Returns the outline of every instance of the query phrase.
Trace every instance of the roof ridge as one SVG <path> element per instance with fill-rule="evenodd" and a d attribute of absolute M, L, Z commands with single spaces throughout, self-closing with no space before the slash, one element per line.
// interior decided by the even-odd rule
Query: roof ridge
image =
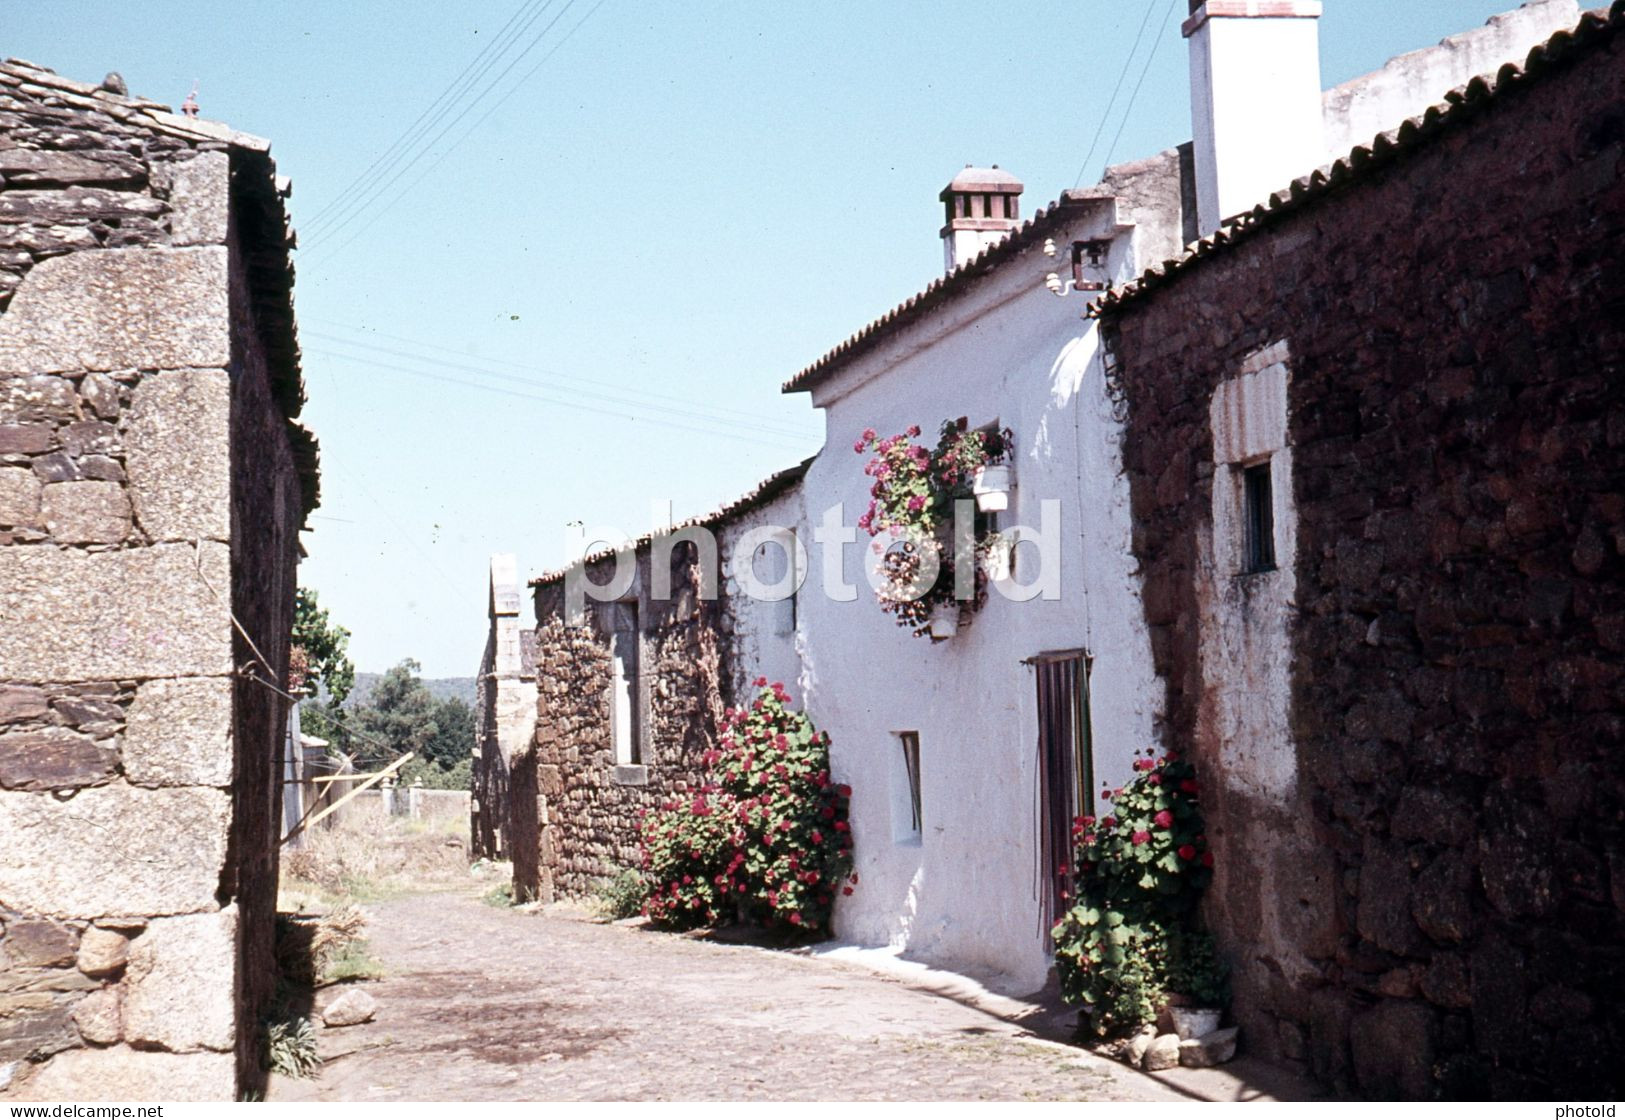
<path fill-rule="evenodd" d="M 6 58 L 0 65 L 0 83 L 14 84 L 3 80 L 6 74 L 17 79 L 17 84 L 29 84 L 49 90 L 81 108 L 102 110 L 160 132 L 190 141 L 216 141 L 259 152 L 269 152 L 271 142 L 256 135 L 239 131 L 221 121 L 178 114 L 169 105 L 139 96 L 120 94 L 98 85 L 63 76 L 48 68 L 22 59 Z"/>
<path fill-rule="evenodd" d="M 712 526 L 740 513 L 746 512 L 778 497 L 804 476 L 816 458 L 815 454 L 788 468 L 778 471 L 764 479 L 744 495 L 707 514 L 687 519 L 645 534 L 630 542 L 627 548 L 635 552 L 659 537 L 666 536 L 697 526 Z M 536 587 L 555 582 L 577 568 L 607 558 L 624 549 L 603 548 L 561 567 L 549 570 L 527 581 L 527 586 Z"/>
<path fill-rule="evenodd" d="M 806 391 L 829 367 L 844 361 L 867 345 L 882 331 L 912 319 L 943 300 L 961 291 L 1019 249 L 1031 244 L 1058 224 L 1063 214 L 1070 214 L 1107 195 L 1091 195 L 1083 191 L 1067 190 L 1056 200 L 1002 238 L 863 326 L 783 383 L 780 391 L 787 393 Z"/>

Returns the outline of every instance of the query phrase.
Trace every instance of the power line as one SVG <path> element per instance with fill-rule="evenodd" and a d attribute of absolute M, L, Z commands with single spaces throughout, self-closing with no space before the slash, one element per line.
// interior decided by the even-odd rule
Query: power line
<path fill-rule="evenodd" d="M 791 438 L 801 437 L 806 433 L 801 429 L 764 421 L 759 417 L 746 414 L 746 419 L 732 420 L 702 408 L 672 406 L 641 399 L 646 395 L 622 389 L 608 394 L 571 388 L 570 392 L 603 402 L 668 414 L 681 418 L 781 435 Z M 508 374 L 464 362 L 455 362 L 405 351 L 372 345 L 318 332 L 307 332 L 308 337 L 318 338 L 367 352 L 424 363 L 431 363 L 437 368 L 448 368 L 532 388 L 538 387 L 536 379 Z M 603 383 L 582 378 L 572 378 L 595 386 Z M 343 352 L 332 356 L 345 357 Z M 521 370 L 531 367 L 515 366 Z"/>
<path fill-rule="evenodd" d="M 1155 0 L 1148 0 L 1145 14 L 1131 49 L 1125 57 L 1116 83 L 1074 184 L 1074 190 L 1078 187 L 1087 171 L 1104 131 L 1135 56 L 1138 51 L 1155 6 Z"/>
<path fill-rule="evenodd" d="M 462 97 L 479 76 L 469 77 L 488 55 L 496 57 L 505 52 L 515 36 L 508 34 L 527 9 L 540 2 L 550 3 L 552 0 L 524 0 L 497 33 L 438 96 L 433 100 L 389 147 L 306 223 L 308 229 L 317 227 L 377 170 L 395 157 L 397 152 L 411 143 L 420 131 L 420 126 L 444 101 L 449 105 Z"/>
<path fill-rule="evenodd" d="M 1131 114 L 1135 102 L 1162 41 L 1166 38 L 1167 25 L 1179 0 L 1170 0 L 1161 28 L 1143 67 L 1138 80 L 1132 92 L 1122 121 L 1108 150 L 1105 163 L 1108 167 Z"/>
<path fill-rule="evenodd" d="M 537 65 L 527 72 L 513 85 L 488 110 L 443 151 L 436 156 L 407 186 L 379 206 L 375 213 L 353 232 L 349 238 L 330 250 L 329 255 L 336 255 L 344 250 L 392 206 L 408 195 L 470 136 L 476 133 L 480 127 L 487 120 L 537 73 L 575 34 L 602 7 L 606 0 L 600 0 L 538 61 Z M 455 119 L 441 135 L 456 124 Z M 432 149 L 432 143 L 424 152 Z"/>
<path fill-rule="evenodd" d="M 398 366 L 350 355 L 328 354 L 329 357 L 358 363 L 403 374 L 517 398 L 537 401 L 575 410 L 690 432 L 711 437 L 751 443 L 782 449 L 784 443 L 728 432 L 705 429 L 674 421 L 643 418 L 627 412 L 608 409 L 543 395 L 511 390 L 441 374 Z"/>
<path fill-rule="evenodd" d="M 428 156 L 447 134 L 500 85 L 510 72 L 541 43 L 578 0 L 566 0 L 565 4 L 547 24 L 504 68 L 491 82 L 449 121 L 394 173 L 395 181 L 409 172 L 413 166 Z M 391 179 L 380 176 L 377 187 L 353 208 L 349 214 L 318 234 L 311 247 L 315 249 L 338 234 L 346 226 L 365 213 L 372 204 L 385 195 L 393 184 Z M 518 84 L 508 90 L 497 103 L 500 104 L 517 89 Z M 546 13 L 545 7 L 534 19 Z M 392 199 L 384 208 L 394 203 Z"/>

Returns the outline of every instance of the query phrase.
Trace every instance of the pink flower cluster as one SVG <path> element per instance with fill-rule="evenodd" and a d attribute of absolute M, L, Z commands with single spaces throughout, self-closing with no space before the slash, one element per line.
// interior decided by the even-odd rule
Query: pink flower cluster
<path fill-rule="evenodd" d="M 701 755 L 707 779 L 690 803 L 670 804 L 644 821 L 645 862 L 654 883 L 646 913 L 666 925 L 716 924 L 733 914 L 768 926 L 783 925 L 809 931 L 827 930 L 837 888 L 849 895 L 858 878 L 851 872 L 852 852 L 847 810 L 852 789 L 832 781 L 828 761 L 829 737 L 789 706 L 791 698 L 781 683 L 756 679 L 756 695 L 747 707 L 727 710 L 720 729 L 720 744 Z M 701 840 L 684 849 L 678 839 L 692 834 Z"/>

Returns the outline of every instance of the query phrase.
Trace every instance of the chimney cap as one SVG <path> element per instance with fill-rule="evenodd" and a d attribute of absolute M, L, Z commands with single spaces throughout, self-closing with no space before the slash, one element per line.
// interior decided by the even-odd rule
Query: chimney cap
<path fill-rule="evenodd" d="M 1023 183 L 1013 175 L 995 165 L 988 168 L 979 168 L 968 165 L 944 189 L 941 195 L 942 200 L 946 201 L 949 195 L 958 193 L 977 194 L 995 193 L 1004 194 L 1020 194 L 1024 189 Z"/>

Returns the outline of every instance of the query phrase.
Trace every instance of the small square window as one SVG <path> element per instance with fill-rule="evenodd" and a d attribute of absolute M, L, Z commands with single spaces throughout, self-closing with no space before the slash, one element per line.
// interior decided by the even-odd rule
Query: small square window
<path fill-rule="evenodd" d="M 1265 461 L 1242 469 L 1243 515 L 1245 531 L 1243 574 L 1268 572 L 1276 569 L 1273 514 L 1273 494 L 1270 461 Z"/>

